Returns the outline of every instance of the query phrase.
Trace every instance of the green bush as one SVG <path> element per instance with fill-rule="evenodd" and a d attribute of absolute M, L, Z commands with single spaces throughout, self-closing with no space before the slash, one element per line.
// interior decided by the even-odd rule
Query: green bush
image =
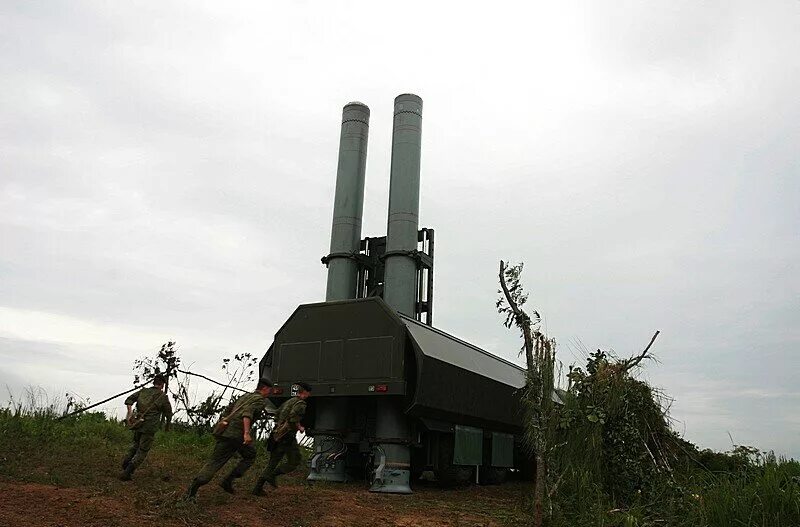
<path fill-rule="evenodd" d="M 751 447 L 739 446 L 726 453 L 703 450 L 677 436 L 670 428 L 663 398 L 645 382 L 633 377 L 623 362 L 599 351 L 590 356 L 585 369 L 575 368 L 570 373 L 571 386 L 560 396 L 564 403 L 560 410 L 558 439 L 548 474 L 551 488 L 555 487 L 549 525 L 563 527 L 647 526 L 698 527 L 800 527 L 800 463 L 777 458 Z"/>

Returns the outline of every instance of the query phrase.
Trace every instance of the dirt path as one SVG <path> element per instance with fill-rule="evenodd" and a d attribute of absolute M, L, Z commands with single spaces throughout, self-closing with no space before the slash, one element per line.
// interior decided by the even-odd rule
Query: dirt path
<path fill-rule="evenodd" d="M 136 513 L 130 506 L 107 496 L 101 496 L 86 490 L 56 487 L 30 483 L 16 483 L 0 482 L 0 527 L 24 526 L 39 527 L 48 527 L 80 525 L 89 526 L 113 526 L 125 524 Z"/>
<path fill-rule="evenodd" d="M 515 515 L 514 510 L 523 488 L 512 485 L 501 487 L 474 487 L 462 490 L 418 489 L 413 496 L 372 495 L 359 485 L 309 486 L 301 483 L 287 485 L 271 491 L 267 497 L 257 498 L 242 492 L 230 497 L 213 484 L 203 488 L 196 504 L 179 501 L 180 489 L 169 491 L 138 487 L 135 482 L 126 487 L 114 484 L 103 488 L 74 488 L 8 481 L 0 482 L 0 527 L 141 526 L 189 526 L 200 525 L 234 527 L 305 527 L 348 527 L 395 526 L 412 527 L 435 526 L 502 526 Z"/>

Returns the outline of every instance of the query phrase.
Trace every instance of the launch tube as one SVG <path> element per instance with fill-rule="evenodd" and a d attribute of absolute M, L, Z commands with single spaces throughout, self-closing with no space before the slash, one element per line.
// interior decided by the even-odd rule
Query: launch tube
<path fill-rule="evenodd" d="M 359 249 L 364 199 L 365 174 L 370 110 L 366 105 L 355 101 L 344 106 L 343 110 L 333 215 L 326 296 L 327 301 L 351 299 L 356 297 L 357 265 L 352 257 Z"/>
<path fill-rule="evenodd" d="M 392 307 L 401 313 L 413 317 L 415 313 L 417 262 L 408 252 L 416 250 L 418 241 L 421 141 L 422 99 L 415 94 L 403 94 L 395 98 L 390 183 L 384 291 L 384 300 Z"/>

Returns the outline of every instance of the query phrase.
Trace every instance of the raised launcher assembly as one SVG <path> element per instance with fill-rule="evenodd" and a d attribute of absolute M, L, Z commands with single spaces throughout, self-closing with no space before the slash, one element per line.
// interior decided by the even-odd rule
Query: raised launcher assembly
<path fill-rule="evenodd" d="M 326 302 L 300 305 L 278 331 L 260 366 L 261 375 L 272 379 L 278 393 L 275 403 L 290 396 L 294 382 L 303 381 L 312 385 L 314 397 L 306 421 L 307 432 L 315 438 L 309 479 L 341 482 L 364 475 L 365 466 L 374 492 L 411 493 L 410 483 L 428 469 L 444 484 L 464 483 L 474 479 L 486 483 L 500 483 L 512 469 L 528 469 L 529 463 L 520 452 L 521 416 L 518 390 L 524 386 L 523 368 L 432 327 L 433 315 L 433 267 L 434 231 L 418 226 L 422 100 L 411 93 L 395 98 L 387 236 L 361 239 L 366 157 L 370 111 L 363 103 L 349 103 L 343 110 L 330 251 L 322 260 L 328 267 Z"/>

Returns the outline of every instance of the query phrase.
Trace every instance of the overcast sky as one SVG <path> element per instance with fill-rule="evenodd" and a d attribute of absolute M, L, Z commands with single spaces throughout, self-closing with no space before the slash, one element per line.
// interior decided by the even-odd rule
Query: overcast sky
<path fill-rule="evenodd" d="M 726 450 L 733 441 L 800 457 L 800 268 L 800 150 L 800 2 L 666 1 L 467 3 L 404 2 L 388 9 L 380 2 L 1 2 L 0 7 L 0 383 L 3 399 L 33 383 L 55 394 L 69 390 L 96 400 L 130 385 L 132 360 L 173 338 L 194 370 L 218 377 L 220 358 L 241 351 L 263 354 L 274 333 L 298 304 L 325 299 L 325 269 L 318 260 L 328 249 L 341 110 L 347 101 L 360 100 L 372 108 L 363 235 L 385 234 L 393 97 L 408 91 L 423 97 L 421 224 L 436 229 L 436 326 L 518 363 L 519 335 L 503 328 L 494 307 L 499 258 L 525 262 L 525 280 L 565 363 L 584 363 L 586 350 L 604 348 L 626 356 L 642 349 L 656 329 L 663 331 L 653 348 L 662 363 L 647 365 L 645 376 L 675 398 L 672 412 L 678 431 L 700 445 Z"/>

